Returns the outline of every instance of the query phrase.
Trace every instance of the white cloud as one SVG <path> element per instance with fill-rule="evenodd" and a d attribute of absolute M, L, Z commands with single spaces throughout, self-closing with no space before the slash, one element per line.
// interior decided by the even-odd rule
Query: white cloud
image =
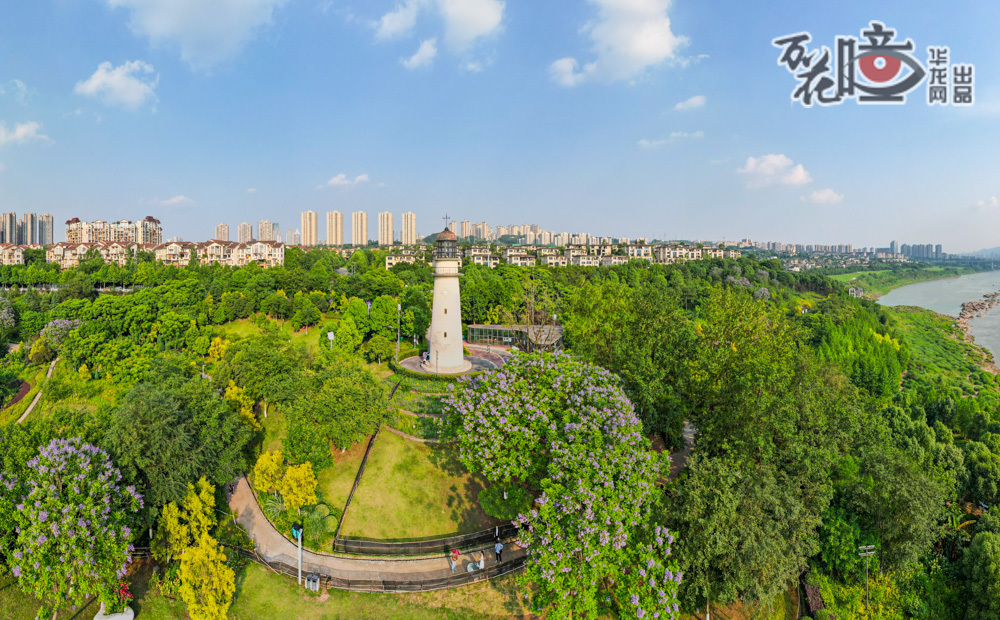
<path fill-rule="evenodd" d="M 22 145 L 33 141 L 50 142 L 50 138 L 40 132 L 41 124 L 33 121 L 31 122 L 15 124 L 13 131 L 8 130 L 5 124 L 0 121 L 0 147 L 9 144 L 13 144 Z"/>
<path fill-rule="evenodd" d="M 436 0 L 440 11 L 445 21 L 445 41 L 453 48 L 460 51 L 464 51 L 478 38 L 487 36 L 499 31 L 502 21 L 506 2 L 499 0 Z"/>
<path fill-rule="evenodd" d="M 669 59 L 674 59 L 676 50 L 687 43 L 687 38 L 673 34 L 668 14 L 670 0 L 590 0 L 591 4 L 597 4 L 599 11 L 599 17 L 585 26 L 583 30 L 589 34 L 595 59 L 581 66 L 574 57 L 565 57 L 555 61 L 550 67 L 551 78 L 558 84 L 569 87 L 588 81 L 610 82 L 635 78 L 645 70 Z"/>
<path fill-rule="evenodd" d="M 182 207 L 195 204 L 193 200 L 183 195 L 178 195 L 162 201 L 159 204 L 164 207 Z"/>
<path fill-rule="evenodd" d="M 407 58 L 401 59 L 402 64 L 407 68 L 412 70 L 429 66 L 437 55 L 436 38 L 432 38 L 426 40 L 421 43 L 417 51 L 411 57 Z"/>
<path fill-rule="evenodd" d="M 257 188 L 251 187 L 252 188 L 248 188 L 246 192 L 248 194 L 252 194 L 257 192 Z"/>
<path fill-rule="evenodd" d="M 335 187 L 356 185 L 370 181 L 370 177 L 367 173 L 363 173 L 354 177 L 353 179 L 349 178 L 346 174 L 340 173 L 335 176 L 325 183 L 326 186 Z"/>
<path fill-rule="evenodd" d="M 707 98 L 703 95 L 695 95 L 686 100 L 677 103 L 673 109 L 679 111 L 685 111 L 699 108 L 705 105 Z"/>
<path fill-rule="evenodd" d="M 112 8 L 122 7 L 130 12 L 129 25 L 134 34 L 148 38 L 153 45 L 177 46 L 183 60 L 195 69 L 206 70 L 219 63 L 234 56 L 261 30 L 271 23 L 274 11 L 284 5 L 288 0 L 159 0 L 106 0 Z"/>
<path fill-rule="evenodd" d="M 442 20 L 444 29 L 443 38 L 448 47 L 459 53 L 465 52 L 478 40 L 501 31 L 505 5 L 503 0 L 402 0 L 390 11 L 384 14 L 374 25 L 376 32 L 376 39 L 381 41 L 399 38 L 411 34 L 415 28 L 418 17 L 423 10 L 436 11 Z"/>
<path fill-rule="evenodd" d="M 823 189 L 819 190 L 815 190 L 806 196 L 802 196 L 802 200 L 817 204 L 824 204 L 828 205 L 837 204 L 843 201 L 844 197 L 842 194 L 838 194 L 831 189 Z"/>
<path fill-rule="evenodd" d="M 996 196 L 992 196 L 988 201 L 983 200 L 979 200 L 976 204 L 980 207 L 984 207 L 988 206 L 996 208 L 996 207 L 1000 207 L 1000 200 Z"/>
<path fill-rule="evenodd" d="M 398 5 L 391 11 L 382 16 L 378 23 L 376 34 L 376 39 L 385 40 L 396 38 L 410 33 L 414 29 L 421 2 L 417 0 L 407 0 Z"/>
<path fill-rule="evenodd" d="M 655 149 L 667 144 L 668 140 L 662 139 L 648 140 L 650 139 L 641 139 L 637 142 L 637 146 L 643 149 L 650 150 Z"/>
<path fill-rule="evenodd" d="M 25 104 L 36 94 L 35 90 L 29 87 L 22 81 L 16 78 L 0 85 L 0 95 L 12 95 L 16 101 L 21 104 Z"/>
<path fill-rule="evenodd" d="M 807 184 L 812 181 L 811 177 L 801 164 L 796 164 L 789 158 L 782 154 L 768 154 L 759 158 L 749 157 L 743 167 L 737 169 L 737 172 L 746 176 L 748 180 L 748 186 L 752 188 L 759 188 L 774 185 L 784 185 L 795 186 Z"/>
<path fill-rule="evenodd" d="M 642 139 L 637 142 L 637 146 L 643 149 L 650 150 L 664 146 L 664 145 L 686 139 L 699 139 L 705 136 L 703 130 L 698 130 L 693 132 L 680 132 L 682 131 L 671 132 L 668 139 Z"/>
<path fill-rule="evenodd" d="M 156 99 L 155 91 L 160 76 L 150 77 L 154 73 L 154 69 L 149 63 L 138 61 L 128 61 L 116 68 L 109 62 L 101 63 L 95 73 L 86 80 L 77 83 L 73 91 L 81 95 L 101 98 L 106 104 L 119 105 L 132 109 L 136 109 L 145 103 Z"/>

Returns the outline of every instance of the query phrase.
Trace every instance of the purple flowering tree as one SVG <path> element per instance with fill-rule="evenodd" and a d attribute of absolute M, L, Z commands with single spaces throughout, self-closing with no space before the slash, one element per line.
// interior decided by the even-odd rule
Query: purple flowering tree
<path fill-rule="evenodd" d="M 548 606 L 551 617 L 593 616 L 608 612 L 623 617 L 676 617 L 676 591 L 682 577 L 670 556 L 671 533 L 649 524 L 658 493 L 655 483 L 664 464 L 641 433 L 642 425 L 616 377 L 601 368 L 573 360 L 565 354 L 518 355 L 504 367 L 465 381 L 449 403 L 464 465 L 497 484 L 523 482 L 542 491 L 531 511 L 517 516 L 518 545 L 527 549 L 528 561 L 524 579 L 534 584 L 534 603 L 540 607 Z"/>
<path fill-rule="evenodd" d="M 56 319 L 49 322 L 40 332 L 40 336 L 49 342 L 54 348 L 58 350 L 66 340 L 70 332 L 78 327 L 83 323 L 79 320 Z"/>
<path fill-rule="evenodd" d="M 24 483 L 21 501 L 16 505 L 17 539 L 9 563 L 23 590 L 33 594 L 56 609 L 64 605 L 81 605 L 92 595 L 98 595 L 108 608 L 117 601 L 117 586 L 126 573 L 133 549 L 130 525 L 142 504 L 142 497 L 132 486 L 122 486 L 120 472 L 111 462 L 106 452 L 77 438 L 52 440 L 28 465 L 33 472 Z"/>
<path fill-rule="evenodd" d="M 22 488 L 16 476 L 9 472 L 0 472 L 0 556 L 9 560 L 11 551 L 16 541 L 16 505 L 20 500 Z M 5 564 L 0 561 L 0 574 L 4 574 Z"/>
<path fill-rule="evenodd" d="M 548 446 L 559 436 L 566 423 L 580 422 L 582 408 L 631 407 L 619 386 L 617 377 L 598 367 L 574 361 L 566 354 L 515 355 L 502 369 L 488 371 L 478 376 L 461 378 L 458 390 L 445 399 L 445 406 L 457 437 L 461 461 L 470 471 L 481 474 L 492 483 L 508 486 L 524 482 L 536 488 L 547 474 L 551 453 Z"/>

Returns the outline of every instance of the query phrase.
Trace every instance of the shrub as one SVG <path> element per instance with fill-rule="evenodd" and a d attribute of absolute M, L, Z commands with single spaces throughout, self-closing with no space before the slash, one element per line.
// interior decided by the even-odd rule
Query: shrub
<path fill-rule="evenodd" d="M 481 506 L 486 514 L 504 520 L 512 520 L 522 513 L 526 513 L 531 507 L 533 499 L 530 493 L 523 488 L 514 486 L 507 488 L 507 500 L 503 497 L 504 489 L 499 485 L 494 485 L 479 492 L 478 497 Z"/>
<path fill-rule="evenodd" d="M 270 520 L 274 522 L 285 509 L 284 499 L 280 496 L 269 495 L 264 498 L 263 503 L 261 507 L 265 515 Z"/>

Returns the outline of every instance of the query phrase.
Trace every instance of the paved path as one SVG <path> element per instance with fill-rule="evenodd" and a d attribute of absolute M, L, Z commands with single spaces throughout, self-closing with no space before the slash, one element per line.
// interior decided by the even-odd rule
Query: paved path
<path fill-rule="evenodd" d="M 52 375 L 55 366 L 60 358 L 55 358 L 51 363 L 46 374 L 45 379 L 40 387 L 33 400 L 23 414 L 17 421 L 17 423 L 22 423 L 32 411 L 40 399 L 42 395 L 45 385 Z"/>
<path fill-rule="evenodd" d="M 420 581 L 444 578 L 452 575 L 448 559 L 442 555 L 391 559 L 387 558 L 371 559 L 355 556 L 319 554 L 303 549 L 303 573 L 311 572 L 329 575 L 339 579 L 385 581 Z M 244 526 L 255 543 L 258 554 L 268 561 L 279 561 L 292 566 L 297 565 L 298 547 L 278 532 L 263 514 L 246 479 L 241 477 L 229 501 L 230 507 L 238 513 L 238 522 Z M 505 562 L 525 555 L 525 551 L 512 542 L 505 543 L 504 556 Z M 463 554 L 456 572 L 466 570 L 466 565 L 474 559 L 469 551 Z M 485 550 L 487 567 L 495 566 L 495 557 L 491 548 Z M 478 556 L 480 549 L 474 549 Z"/>

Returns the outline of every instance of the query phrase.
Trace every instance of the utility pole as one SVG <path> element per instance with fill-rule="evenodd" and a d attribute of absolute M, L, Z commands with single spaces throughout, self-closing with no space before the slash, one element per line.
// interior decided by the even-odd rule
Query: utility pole
<path fill-rule="evenodd" d="M 294 523 L 292 527 L 293 536 L 297 538 L 298 542 L 298 584 L 302 586 L 302 549 L 303 527 L 301 523 Z"/>
<path fill-rule="evenodd" d="M 866 575 L 866 611 L 868 611 L 870 602 L 869 589 L 869 585 L 868 581 L 869 577 L 869 557 L 873 555 L 875 547 L 874 545 L 870 545 L 866 546 L 859 546 L 859 557 L 865 557 Z"/>
<path fill-rule="evenodd" d="M 396 362 L 399 363 L 400 334 L 401 316 L 401 304 L 397 303 L 397 329 L 396 352 Z"/>

